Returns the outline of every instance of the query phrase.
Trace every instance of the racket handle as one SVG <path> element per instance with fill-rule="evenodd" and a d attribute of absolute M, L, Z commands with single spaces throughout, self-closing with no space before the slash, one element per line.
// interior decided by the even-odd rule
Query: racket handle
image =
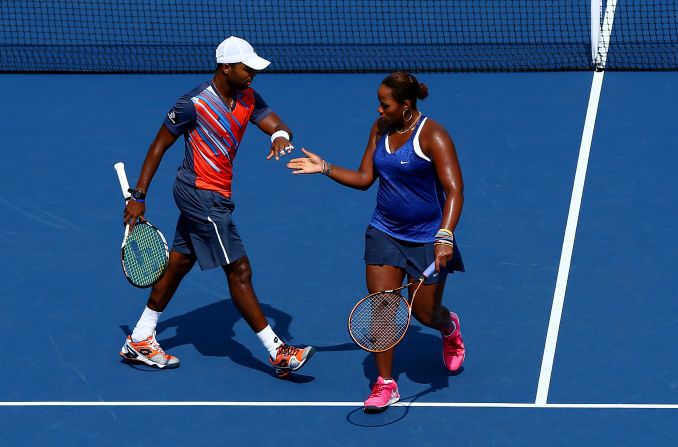
<path fill-rule="evenodd" d="M 122 192 L 124 198 L 128 199 L 131 195 L 128 190 L 129 190 L 129 185 L 125 171 L 124 164 L 125 163 L 119 162 L 114 165 L 114 169 L 115 169 L 118 176 L 119 181 Z"/>
<path fill-rule="evenodd" d="M 422 276 L 423 276 L 426 278 L 430 277 L 435 271 L 435 261 L 428 266 L 428 268 L 423 272 Z"/>

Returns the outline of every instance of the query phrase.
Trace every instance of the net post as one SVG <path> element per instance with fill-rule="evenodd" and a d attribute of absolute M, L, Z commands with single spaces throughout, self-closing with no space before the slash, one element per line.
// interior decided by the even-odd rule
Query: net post
<path fill-rule="evenodd" d="M 596 56 L 594 65 L 596 71 L 604 71 L 607 61 L 609 48 L 615 15 L 617 0 L 606 0 L 605 13 L 601 25 L 598 49 Z"/>
<path fill-rule="evenodd" d="M 596 64 L 596 59 L 598 51 L 600 36 L 601 24 L 601 20 L 602 0 L 591 0 L 591 14 L 590 18 L 591 22 L 591 43 L 592 65 L 595 66 Z"/>

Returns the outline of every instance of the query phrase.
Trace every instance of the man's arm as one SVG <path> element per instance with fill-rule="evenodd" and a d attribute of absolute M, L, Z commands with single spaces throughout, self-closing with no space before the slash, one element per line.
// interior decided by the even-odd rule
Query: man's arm
<path fill-rule="evenodd" d="M 145 194 L 151 182 L 166 151 L 177 140 L 178 136 L 171 133 L 165 125 L 162 125 L 150 146 L 142 166 L 140 175 L 136 185 L 136 188 Z M 145 211 L 145 202 L 138 202 L 134 200 L 129 200 L 124 211 L 124 221 L 132 226 L 139 217 L 143 215 Z"/>

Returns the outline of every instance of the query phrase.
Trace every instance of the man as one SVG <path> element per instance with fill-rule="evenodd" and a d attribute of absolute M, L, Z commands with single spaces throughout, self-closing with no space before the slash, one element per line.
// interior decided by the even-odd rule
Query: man
<path fill-rule="evenodd" d="M 216 52 L 217 68 L 212 79 L 201 84 L 180 98 L 167 115 L 145 158 L 139 179 L 124 210 L 124 221 L 131 225 L 144 214 L 146 192 L 165 152 L 183 134 L 185 141 L 185 156 L 174 185 L 174 198 L 180 211 L 167 272 L 152 289 L 146 307 L 132 333 L 128 336 L 120 354 L 126 360 L 160 368 L 174 368 L 179 366 L 179 359 L 164 352 L 155 338 L 155 329 L 161 313 L 170 301 L 181 281 L 197 261 L 202 270 L 220 267 L 224 270 L 233 302 L 240 313 L 255 332 L 270 355 L 269 360 L 278 376 L 283 377 L 302 367 L 315 351 L 313 347 L 299 348 L 288 345 L 278 338 L 266 320 L 252 286 L 250 264 L 241 239 L 232 220 L 234 205 L 231 200 L 232 164 L 248 123 L 252 122 L 271 137 L 271 148 L 267 159 L 278 159 L 292 151 L 291 131 L 251 87 L 255 75 L 271 63 L 258 56 L 250 44 L 242 39 L 231 36 L 218 46 Z"/>

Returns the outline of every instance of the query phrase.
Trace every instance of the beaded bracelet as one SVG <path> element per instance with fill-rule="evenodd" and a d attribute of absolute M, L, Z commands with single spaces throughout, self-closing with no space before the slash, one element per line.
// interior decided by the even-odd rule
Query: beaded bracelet
<path fill-rule="evenodd" d="M 331 163 L 327 162 L 324 160 L 322 160 L 322 167 L 321 174 L 327 176 L 329 176 L 333 167 Z"/>
<path fill-rule="evenodd" d="M 436 233 L 435 240 L 435 245 L 441 245 L 454 246 L 454 237 L 453 233 L 449 230 L 442 228 Z"/>

